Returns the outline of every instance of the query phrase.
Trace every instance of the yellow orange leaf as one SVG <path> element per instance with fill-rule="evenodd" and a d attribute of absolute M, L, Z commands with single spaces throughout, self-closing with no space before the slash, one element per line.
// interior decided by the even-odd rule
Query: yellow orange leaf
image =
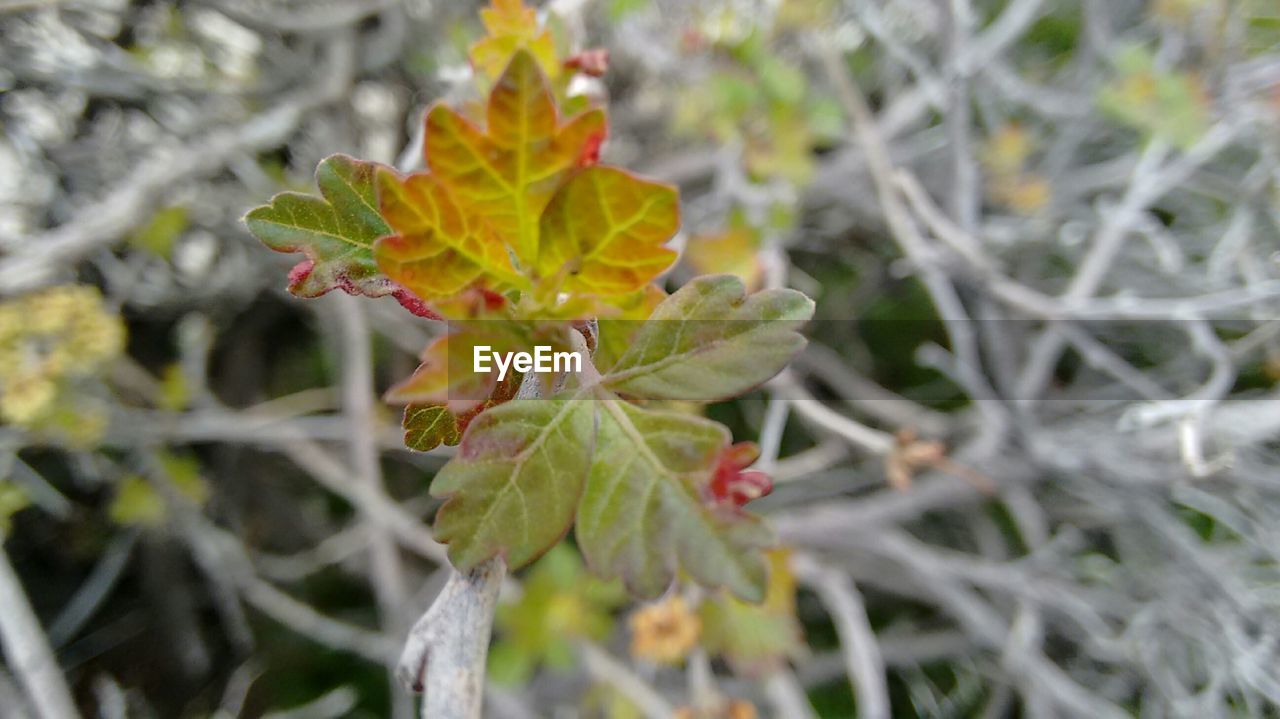
<path fill-rule="evenodd" d="M 527 50 L 539 64 L 546 75 L 554 79 L 560 71 L 555 45 L 550 33 L 538 26 L 535 10 L 525 6 L 521 0 L 493 0 L 491 6 L 480 11 L 482 21 L 489 35 L 474 44 L 469 53 L 474 67 L 489 79 L 497 78 L 519 50 Z"/>
<path fill-rule="evenodd" d="M 537 270 L 542 277 L 550 277 L 568 269 L 561 290 L 608 295 L 623 295 L 639 290 L 672 264 L 677 254 L 664 246 L 680 226 L 677 193 L 674 187 L 640 179 L 618 168 L 597 166 L 585 169 L 573 176 L 552 199 L 542 218 L 542 241 L 538 255 Z"/>
<path fill-rule="evenodd" d="M 758 254 L 759 244 L 757 233 L 751 226 L 739 225 L 720 232 L 692 237 L 686 249 L 685 257 L 698 275 L 728 273 L 741 277 L 749 291 L 760 289 L 763 278 L 763 267 Z"/>
<path fill-rule="evenodd" d="M 411 377 L 393 387 L 387 392 L 386 399 L 394 403 L 444 405 L 455 415 L 464 413 L 492 397 L 498 381 L 498 372 L 479 373 L 475 371 L 476 347 L 485 352 L 509 353 L 524 348 L 530 341 L 521 327 L 514 323 L 491 320 L 468 323 L 455 331 L 434 340 L 424 351 L 420 358 L 422 363 Z"/>
<path fill-rule="evenodd" d="M 591 109 L 563 123 L 546 78 L 532 54 L 518 50 L 490 94 L 487 110 L 487 127 L 483 130 L 451 108 L 439 103 L 427 114 L 425 147 L 427 163 L 433 174 L 449 187 L 469 213 L 484 216 L 524 266 L 531 265 L 538 252 L 538 218 L 570 169 L 593 163 L 606 133 L 604 112 Z"/>
<path fill-rule="evenodd" d="M 389 170 L 383 169 L 378 172 L 377 180 L 382 215 L 396 234 L 375 243 L 374 254 L 382 271 L 393 280 L 423 299 L 452 296 L 479 282 L 491 286 L 520 285 L 523 279 L 515 272 L 505 247 L 488 224 L 464 211 L 435 176 L 423 173 L 401 178 Z"/>

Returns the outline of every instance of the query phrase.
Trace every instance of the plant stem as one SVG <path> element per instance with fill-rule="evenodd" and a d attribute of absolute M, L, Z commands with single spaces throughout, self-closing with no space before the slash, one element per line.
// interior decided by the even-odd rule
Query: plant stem
<path fill-rule="evenodd" d="M 424 691 L 423 716 L 435 719 L 480 719 L 484 692 L 486 660 L 497 599 L 508 569 L 504 557 L 495 557 L 464 573 L 453 571 L 445 586 L 430 607 L 410 630 L 397 670 L 398 679 L 415 691 Z M 539 399 L 542 393 L 538 375 L 529 372 L 524 378 L 514 401 Z"/>
<path fill-rule="evenodd" d="M 398 670 L 399 679 L 416 691 L 424 691 L 423 716 L 435 719 L 478 719 L 481 715 L 487 653 L 497 599 L 506 571 L 506 561 L 498 556 L 465 573 L 454 571 L 433 604 L 410 631 Z"/>

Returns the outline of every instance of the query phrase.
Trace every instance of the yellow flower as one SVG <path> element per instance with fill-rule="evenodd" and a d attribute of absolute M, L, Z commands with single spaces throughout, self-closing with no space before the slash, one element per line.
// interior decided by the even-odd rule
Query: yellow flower
<path fill-rule="evenodd" d="M 681 597 L 675 596 L 664 601 L 648 605 L 633 612 L 628 621 L 632 636 L 630 651 L 634 657 L 661 663 L 676 663 L 683 659 L 695 646 L 700 636 L 701 624 L 699 617 L 692 612 Z"/>
<path fill-rule="evenodd" d="M 1023 215 L 1034 215 L 1046 208 L 1052 200 L 1052 188 L 1046 179 L 1034 174 L 1021 174 L 1005 180 L 993 183 L 990 189 L 993 199 Z"/>
<path fill-rule="evenodd" d="M 16 425 L 29 425 L 40 419 L 48 412 L 54 401 L 57 394 L 57 386 L 50 380 L 40 375 L 34 374 L 6 380 L 3 393 L 0 397 L 0 414 L 6 421 Z"/>
<path fill-rule="evenodd" d="M 986 143 L 982 153 L 983 164 L 990 173 L 1000 176 L 1006 176 L 1019 173 L 1025 166 L 1034 149 L 1033 139 L 1029 133 L 1019 125 L 1015 123 L 1005 126 L 995 133 Z"/>
<path fill-rule="evenodd" d="M 8 345 L 21 335 L 25 330 L 25 324 L 19 307 L 11 304 L 0 305 L 0 346 Z"/>
<path fill-rule="evenodd" d="M 56 430 L 86 444 L 105 429 L 106 417 L 102 409 L 86 402 L 77 379 L 95 376 L 125 348 L 125 328 L 122 319 L 107 309 L 98 290 L 90 286 L 60 286 L 45 289 L 0 303 L 0 420 L 33 429 Z"/>

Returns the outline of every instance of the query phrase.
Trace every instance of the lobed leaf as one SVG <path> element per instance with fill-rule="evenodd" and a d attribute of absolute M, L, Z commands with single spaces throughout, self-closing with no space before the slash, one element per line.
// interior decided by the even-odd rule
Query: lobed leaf
<path fill-rule="evenodd" d="M 384 398 L 389 402 L 403 404 L 421 403 L 446 405 L 453 413 L 463 412 L 482 402 L 493 390 L 496 379 L 495 373 L 477 374 L 468 366 L 477 338 L 472 335 L 461 333 L 441 336 L 434 340 L 421 355 L 421 364 L 410 377 L 389 389 Z"/>
<path fill-rule="evenodd" d="M 766 381 L 782 369 L 807 342 L 797 329 L 813 315 L 814 303 L 798 291 L 786 289 L 765 290 L 748 295 L 740 278 L 728 274 L 697 277 L 659 305 L 633 338 L 632 344 L 602 379 L 605 385 L 618 392 L 639 398 L 711 401 L 737 396 Z"/>
<path fill-rule="evenodd" d="M 493 0 L 491 7 L 480 10 L 481 19 L 489 35 L 472 45 L 470 56 L 473 66 L 489 79 L 497 78 L 507 66 L 516 52 L 524 50 L 534 57 L 548 77 L 555 78 L 560 69 L 554 42 L 550 32 L 539 28 L 535 10 L 524 6 L 522 0 Z"/>
<path fill-rule="evenodd" d="M 563 291 L 613 295 L 622 295 L 642 289 L 675 261 L 677 253 L 663 246 L 679 228 L 678 194 L 674 187 L 640 179 L 618 168 L 597 166 L 578 171 L 552 198 L 541 219 L 541 243 L 538 248 L 537 269 L 544 278 L 568 270 L 562 286 Z"/>
<path fill-rule="evenodd" d="M 475 371 L 474 360 L 476 347 L 488 347 L 490 351 L 504 354 L 525 349 L 533 341 L 528 329 L 515 322 L 491 320 L 451 325 L 451 332 L 435 339 L 422 353 L 420 365 L 409 378 L 391 388 L 386 394 L 387 402 L 407 404 L 442 404 L 455 414 L 460 414 L 493 397 L 497 386 L 497 369 L 482 374 Z M 509 374 L 505 379 L 508 385 L 512 379 Z"/>
<path fill-rule="evenodd" d="M 533 266 L 538 250 L 538 218 L 570 170 L 595 162 L 598 149 L 606 134 L 605 117 L 601 110 L 588 110 L 563 124 L 545 75 L 529 51 L 517 51 L 490 94 L 487 110 L 487 128 L 482 130 L 447 105 L 437 104 L 427 114 L 425 144 L 427 164 L 434 175 L 449 188 L 468 214 L 484 217 L 524 266 Z"/>
<path fill-rule="evenodd" d="M 517 274 L 505 248 L 488 223 L 468 212 L 456 202 L 449 190 L 433 175 L 421 173 L 402 178 L 386 168 L 377 171 L 377 182 L 381 212 L 395 234 L 377 241 L 374 250 L 378 264 L 389 277 L 424 299 L 454 296 L 477 284 L 490 286 L 523 285 L 523 278 Z"/>
<path fill-rule="evenodd" d="M 278 194 L 268 204 L 251 210 L 244 218 L 251 233 L 273 250 L 284 253 L 302 252 L 307 258 L 290 273 L 289 291 L 300 297 L 318 297 L 338 287 L 349 293 L 375 297 L 394 293 L 398 289 L 379 269 L 372 255 L 373 242 L 392 231 L 379 212 L 374 181 L 377 163 L 361 161 L 341 154 L 322 159 L 316 170 L 315 177 L 321 197 L 288 191 Z"/>
<path fill-rule="evenodd" d="M 443 405 L 437 404 L 410 404 L 405 409 L 402 422 L 404 433 L 404 443 L 408 449 L 424 452 L 429 451 L 441 445 L 454 446 L 460 441 L 461 435 L 458 418 Z"/>
<path fill-rule="evenodd" d="M 772 533 L 758 517 L 724 504 L 708 502 L 708 486 L 719 454 L 730 438 L 724 426 L 700 417 L 641 408 L 613 398 L 601 398 L 594 403 L 599 406 L 594 454 L 578 514 L 575 536 L 590 566 L 601 576 L 620 576 L 632 592 L 647 599 L 660 595 L 671 584 L 678 564 L 705 586 L 722 586 L 748 601 L 759 601 L 765 594 L 766 567 L 758 550 L 774 541 Z"/>
<path fill-rule="evenodd" d="M 745 600 L 764 597 L 766 565 L 758 549 L 773 541 L 770 530 L 739 506 L 769 489 L 748 470 L 750 448 L 731 447 L 727 428 L 703 418 L 629 405 L 613 392 L 645 399 L 716 399 L 741 393 L 777 373 L 804 342 L 795 329 L 812 314 L 812 302 L 787 289 L 748 294 L 733 277 L 701 278 L 667 299 L 651 282 L 677 258 L 665 245 L 680 226 L 676 189 L 595 163 L 607 128 L 602 110 L 588 109 L 563 122 L 553 87 L 562 92 L 566 83 L 551 37 L 521 0 L 495 0 L 482 14 L 489 35 L 471 49 L 478 72 L 493 80 L 481 125 L 441 103 L 428 111 L 424 139 L 428 171 L 403 177 L 388 168 L 339 155 L 328 158 L 316 169 L 320 197 L 286 192 L 245 216 L 250 230 L 273 249 L 307 255 L 291 275 L 290 291 L 309 298 L 337 288 L 371 296 L 392 294 L 418 315 L 484 320 L 451 331 L 428 347 L 414 376 L 390 389 L 388 399 L 405 404 L 405 443 L 415 450 L 459 443 L 458 453 L 435 478 L 431 493 L 444 499 L 433 529 L 462 571 L 500 554 L 516 569 L 550 549 L 575 521 L 584 556 L 599 573 L 621 577 L 634 592 L 650 598 L 665 590 L 681 567 L 704 585 L 724 587 Z M 600 319 L 591 335 L 597 363 L 576 396 L 510 403 L 521 377 L 501 381 L 473 369 L 474 347 L 483 344 L 498 352 L 528 349 L 534 340 L 562 343 L 570 325 L 586 316 Z M 569 64 L 589 73 L 602 71 L 603 54 L 579 57 Z M 544 322 L 519 325 L 506 320 L 537 316 Z"/>
<path fill-rule="evenodd" d="M 456 455 L 436 477 L 431 488 L 432 496 L 448 498 L 437 514 L 434 526 L 436 539 L 449 544 L 449 559 L 462 572 L 496 555 L 503 555 L 512 568 L 523 566 L 544 553 L 566 533 L 571 524 L 592 462 L 593 402 L 575 399 L 515 400 L 479 414 L 468 429 Z"/>
<path fill-rule="evenodd" d="M 472 420 L 482 412 L 514 398 L 524 375 L 511 371 L 506 378 L 496 383 L 486 400 L 460 413 L 446 403 L 412 403 L 406 406 L 402 421 L 405 446 L 412 450 L 424 452 L 429 451 L 441 445 L 456 446 Z"/>
<path fill-rule="evenodd" d="M 593 356 L 593 363 L 599 372 L 608 372 L 633 343 L 635 335 L 654 310 L 668 295 L 662 288 L 654 284 L 649 284 L 640 290 L 627 296 L 613 298 L 614 312 L 611 316 L 598 318 L 596 333 L 596 346 Z"/>

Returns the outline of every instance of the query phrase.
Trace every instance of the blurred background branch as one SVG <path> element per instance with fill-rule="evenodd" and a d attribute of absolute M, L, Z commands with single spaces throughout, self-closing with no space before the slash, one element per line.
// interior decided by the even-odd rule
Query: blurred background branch
<path fill-rule="evenodd" d="M 1279 711 L 1280 507 L 1280 11 L 1267 0 L 551 0 L 538 11 L 564 49 L 609 48 L 609 72 L 574 89 L 610 100 L 611 134 L 604 158 L 680 184 L 684 222 L 671 287 L 700 272 L 734 272 L 755 287 L 793 285 L 819 302 L 807 352 L 785 373 L 747 398 L 705 409 L 742 439 L 758 439 L 776 491 L 756 504 L 782 538 L 767 602 L 757 607 L 679 588 L 657 605 L 635 607 L 616 587 L 591 578 L 570 542 L 503 584 L 484 694 L 490 716 L 679 717 L 1269 717 Z M 451 571 L 430 532 L 429 481 L 453 450 L 403 451 L 397 411 L 377 399 L 438 330 L 383 299 L 294 300 L 282 290 L 289 261 L 249 238 L 239 217 L 276 190 L 310 188 L 318 159 L 338 151 L 411 170 L 420 165 L 422 110 L 436 98 L 466 102 L 478 2 L 287 0 L 0 2 L 0 525 L 6 538 L 0 569 L 0 714 L 19 716 L 414 716 L 413 700 L 394 683 L 395 658 L 413 620 L 447 584 Z"/>

